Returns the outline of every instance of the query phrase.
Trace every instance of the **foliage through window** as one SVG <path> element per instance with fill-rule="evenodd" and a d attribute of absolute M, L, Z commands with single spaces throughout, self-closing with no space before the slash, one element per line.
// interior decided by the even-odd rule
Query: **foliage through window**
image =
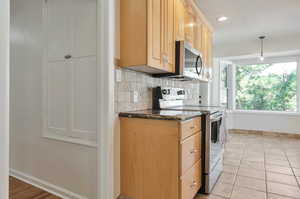
<path fill-rule="evenodd" d="M 286 63 L 263 64 L 249 65 L 238 65 L 236 68 L 236 109 L 245 110 L 256 110 L 279 111 L 297 111 L 297 62 L 288 62 Z"/>
<path fill-rule="evenodd" d="M 220 66 L 220 103 L 222 107 L 228 107 L 228 77 L 229 79 L 228 75 L 229 65 L 228 63 L 222 63 Z"/>

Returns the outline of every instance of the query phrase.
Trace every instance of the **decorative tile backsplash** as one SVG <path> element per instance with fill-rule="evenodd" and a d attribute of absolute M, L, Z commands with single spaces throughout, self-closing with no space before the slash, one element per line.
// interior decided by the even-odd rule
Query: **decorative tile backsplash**
<path fill-rule="evenodd" d="M 138 110 L 151 109 L 152 107 L 152 89 L 157 86 L 182 88 L 186 90 L 186 96 L 185 103 L 190 104 L 198 104 L 199 101 L 200 83 L 195 81 L 176 81 L 171 79 L 165 78 L 154 78 L 147 74 L 126 69 L 117 68 L 121 73 L 122 79 L 121 83 L 116 81 L 115 86 L 115 108 L 116 112 L 121 112 Z M 137 102 L 135 104 L 133 100 L 135 91 L 138 96 Z"/>

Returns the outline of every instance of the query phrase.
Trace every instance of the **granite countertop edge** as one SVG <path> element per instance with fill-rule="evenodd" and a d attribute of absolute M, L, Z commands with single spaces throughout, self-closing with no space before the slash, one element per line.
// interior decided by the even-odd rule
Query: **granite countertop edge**
<path fill-rule="evenodd" d="M 180 115 L 164 115 L 148 113 L 142 113 L 143 110 L 141 111 L 125 112 L 121 112 L 119 113 L 119 117 L 136 118 L 147 119 L 164 120 L 172 120 L 183 121 L 195 118 L 196 117 L 198 117 L 204 114 L 200 112 L 199 112 L 192 114 L 184 114 L 184 113 Z M 150 110 L 146 110 L 144 111 L 148 111 Z"/>

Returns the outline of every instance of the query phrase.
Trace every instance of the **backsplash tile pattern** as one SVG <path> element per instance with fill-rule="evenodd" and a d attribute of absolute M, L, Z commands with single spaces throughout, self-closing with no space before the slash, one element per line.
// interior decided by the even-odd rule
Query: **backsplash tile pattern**
<path fill-rule="evenodd" d="M 154 78 L 147 74 L 126 69 L 116 68 L 121 71 L 122 77 L 122 82 L 116 82 L 115 87 L 115 109 L 117 113 L 120 112 L 133 111 L 137 110 L 152 109 L 152 88 L 159 86 L 168 87 L 173 87 L 182 88 L 186 90 L 186 96 L 185 103 L 190 104 L 198 104 L 199 100 L 200 83 L 195 81 L 176 81 L 171 79 L 163 78 Z M 135 90 L 138 94 L 138 102 L 133 104 L 133 97 Z"/>

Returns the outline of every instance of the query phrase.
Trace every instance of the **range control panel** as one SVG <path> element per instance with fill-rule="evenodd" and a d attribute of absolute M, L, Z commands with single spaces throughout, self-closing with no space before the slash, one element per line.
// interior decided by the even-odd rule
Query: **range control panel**
<path fill-rule="evenodd" d="M 181 88 L 163 87 L 156 87 L 155 89 L 154 87 L 153 102 L 153 108 L 155 109 L 159 109 L 166 108 L 174 106 L 179 106 L 183 104 L 183 100 L 185 99 L 185 90 Z"/>
<path fill-rule="evenodd" d="M 185 90 L 180 88 L 174 88 L 166 87 L 162 87 L 161 90 L 162 99 L 165 100 L 181 100 L 185 99 Z"/>

